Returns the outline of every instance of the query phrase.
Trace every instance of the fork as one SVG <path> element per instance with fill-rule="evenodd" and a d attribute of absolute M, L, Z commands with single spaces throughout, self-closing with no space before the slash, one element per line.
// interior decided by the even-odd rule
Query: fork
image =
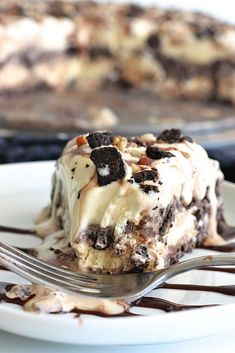
<path fill-rule="evenodd" d="M 193 258 L 154 272 L 142 273 L 136 273 L 116 275 L 100 275 L 75 272 L 63 267 L 58 267 L 36 258 L 5 243 L 0 242 L 0 263 L 6 268 L 37 284 L 53 288 L 70 294 L 113 299 L 120 299 L 128 301 L 133 301 L 137 300 L 146 294 L 171 278 L 181 273 L 207 266 L 235 265 L 235 255 L 226 254 L 220 255 L 210 255 Z"/>

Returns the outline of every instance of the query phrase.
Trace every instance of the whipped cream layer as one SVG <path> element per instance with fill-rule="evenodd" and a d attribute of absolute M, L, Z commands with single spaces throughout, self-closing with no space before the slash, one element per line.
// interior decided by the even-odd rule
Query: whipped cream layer
<path fill-rule="evenodd" d="M 219 186 L 223 178 L 218 162 L 210 159 L 204 149 L 189 138 L 182 136 L 181 131 L 172 129 L 164 131 L 158 138 L 150 134 L 128 140 L 124 137 L 114 136 L 107 132 L 95 133 L 77 137 L 68 143 L 57 163 L 54 176 L 51 206 L 41 214 L 37 228 L 40 234 L 54 233 L 50 238 L 50 248 L 55 249 L 57 244 L 61 250 L 69 246 L 74 253 L 74 262 L 72 267 L 99 272 L 110 272 L 114 273 L 135 270 L 155 270 L 177 260 L 180 253 L 189 250 L 206 239 L 207 243 L 220 241 L 217 231 L 217 211 L 221 206 L 221 199 L 218 194 Z M 39 251 L 42 257 L 44 251 Z"/>

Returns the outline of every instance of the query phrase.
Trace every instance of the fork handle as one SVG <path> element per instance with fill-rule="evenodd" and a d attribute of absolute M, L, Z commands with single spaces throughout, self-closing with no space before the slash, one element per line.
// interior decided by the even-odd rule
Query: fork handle
<path fill-rule="evenodd" d="M 159 286 L 163 283 L 175 276 L 188 271 L 204 267 L 211 266 L 218 266 L 235 265 L 235 255 L 225 254 L 219 255 L 212 255 L 202 256 L 183 261 L 183 262 L 176 264 L 161 270 L 160 274 L 156 273 L 156 277 L 154 281 L 149 285 L 144 294 L 155 288 Z"/>
<path fill-rule="evenodd" d="M 212 255 L 202 256 L 190 259 L 168 267 L 155 272 L 145 274 L 145 285 L 140 291 L 136 290 L 136 292 L 131 294 L 133 295 L 128 298 L 130 302 L 131 301 L 137 300 L 148 293 L 152 290 L 155 289 L 168 280 L 179 274 L 192 270 L 197 269 L 204 267 L 211 266 L 218 266 L 235 265 L 235 255 L 227 254 L 219 255 Z"/>

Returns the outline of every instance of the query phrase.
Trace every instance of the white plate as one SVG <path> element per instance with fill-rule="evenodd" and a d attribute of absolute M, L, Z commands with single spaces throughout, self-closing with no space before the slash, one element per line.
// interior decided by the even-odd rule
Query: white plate
<path fill-rule="evenodd" d="M 104 318 L 88 315 L 84 315 L 76 319 L 72 314 L 64 315 L 50 315 L 29 313 L 25 312 L 19 307 L 13 304 L 0 304 L 0 329 L 26 336 L 55 342 L 74 343 L 86 345 L 125 344 L 145 344 L 182 341 L 207 336 L 235 328 L 235 297 L 207 292 L 185 291 L 162 289 L 158 289 L 151 292 L 149 296 L 163 297 L 178 303 L 189 304 L 207 304 L 218 303 L 226 305 L 172 313 L 165 313 L 158 310 L 140 308 L 134 309 L 148 316 Z M 50 179 L 54 166 L 54 162 L 37 162 L 30 163 L 0 166 L 0 224 L 23 227 L 32 225 L 33 219 L 40 209 L 49 201 L 50 187 Z M 173 278 L 174 283 L 191 283 L 215 285 L 235 284 L 235 276 L 231 274 L 200 271 L 193 271 Z M 235 207 L 234 203 L 235 193 L 235 185 L 225 182 L 224 189 L 226 215 L 229 222 L 234 224 Z M 0 239 L 13 244 L 29 247 L 39 241 L 29 236 L 22 236 L 0 233 Z M 23 283 L 20 277 L 8 271 L 0 271 L 0 281 Z M 205 250 L 196 249 L 190 256 L 205 254 Z"/>

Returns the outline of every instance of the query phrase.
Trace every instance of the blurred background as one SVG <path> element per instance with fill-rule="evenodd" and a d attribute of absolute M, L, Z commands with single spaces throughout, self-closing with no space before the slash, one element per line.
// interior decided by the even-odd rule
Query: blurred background
<path fill-rule="evenodd" d="M 105 0 L 94 3 L 83 1 L 18 1 L 0 2 L 0 163 L 9 163 L 57 159 L 65 144 L 72 136 L 92 130 L 107 129 L 113 130 L 115 134 L 136 135 L 147 132 L 158 133 L 167 128 L 180 128 L 186 134 L 191 136 L 205 147 L 211 157 L 219 160 L 227 180 L 235 181 L 235 31 L 233 27 L 235 20 L 233 5 L 230 0 L 208 2 L 202 1 L 132 0 L 130 5 L 125 1 L 113 1 L 109 6 Z M 163 10 L 153 9 L 160 6 Z"/>

